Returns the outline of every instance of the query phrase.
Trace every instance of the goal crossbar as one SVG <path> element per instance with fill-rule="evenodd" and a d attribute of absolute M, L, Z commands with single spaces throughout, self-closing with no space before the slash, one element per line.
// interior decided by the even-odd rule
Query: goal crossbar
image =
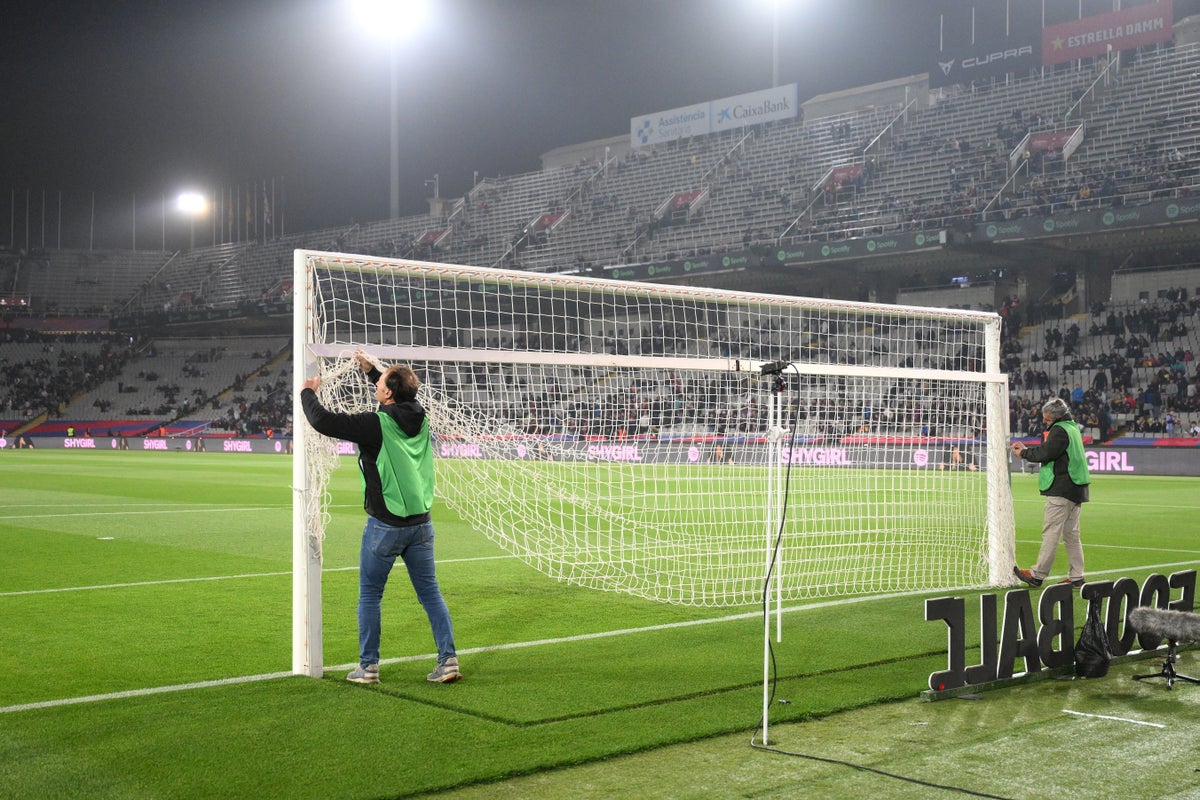
<path fill-rule="evenodd" d="M 392 361 L 462 362 L 495 364 L 560 365 L 670 369 L 761 374 L 762 368 L 772 362 L 717 359 L 701 359 L 605 355 L 494 351 L 469 352 L 458 349 L 387 345 L 314 345 L 307 346 L 312 355 L 322 358 L 345 358 L 360 350 L 380 360 Z M 954 371 L 930 369 L 908 369 L 854 365 L 823 365 L 789 364 L 784 371 L 796 375 L 825 375 L 837 377 L 863 377 L 941 381 L 968 381 L 1007 385 L 1007 375 L 1003 373 L 965 373 Z"/>

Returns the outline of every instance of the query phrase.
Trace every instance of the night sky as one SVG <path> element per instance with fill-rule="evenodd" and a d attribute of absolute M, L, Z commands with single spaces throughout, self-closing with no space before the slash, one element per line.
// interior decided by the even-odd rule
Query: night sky
<path fill-rule="evenodd" d="M 6 3 L 0 33 L 5 76 L 0 89 L 0 211 L 24 214 L 24 197 L 97 195 L 99 205 L 167 197 L 189 186 L 208 192 L 275 178 L 287 186 L 287 229 L 297 231 L 389 216 L 389 46 L 361 26 L 343 0 L 192 0 L 188 3 L 19 1 Z M 768 0 L 444 0 L 401 52 L 401 214 L 422 213 L 432 189 L 424 184 L 437 173 L 442 196 L 459 196 L 469 189 L 473 178 L 536 171 L 540 154 L 556 147 L 626 133 L 632 116 L 765 88 L 772 82 L 772 11 Z M 937 36 L 937 0 L 790 0 L 780 10 L 780 84 L 798 82 L 802 101 L 819 93 L 924 72 Z"/>

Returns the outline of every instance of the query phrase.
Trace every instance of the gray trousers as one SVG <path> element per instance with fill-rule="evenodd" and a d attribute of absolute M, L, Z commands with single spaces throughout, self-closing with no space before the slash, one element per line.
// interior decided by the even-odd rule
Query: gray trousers
<path fill-rule="evenodd" d="M 1084 579 L 1084 559 L 1081 541 L 1080 520 L 1081 505 L 1062 497 L 1046 497 L 1044 511 L 1043 538 L 1036 564 L 1031 571 L 1033 576 L 1044 580 L 1051 572 L 1060 540 L 1064 545 L 1067 553 L 1069 570 L 1068 577 L 1073 580 Z"/>

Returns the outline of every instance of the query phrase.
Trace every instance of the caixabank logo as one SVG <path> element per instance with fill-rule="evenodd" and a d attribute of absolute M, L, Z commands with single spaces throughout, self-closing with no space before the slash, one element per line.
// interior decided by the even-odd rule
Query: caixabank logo
<path fill-rule="evenodd" d="M 718 110 L 716 116 L 718 124 L 726 123 L 752 121 L 760 117 L 774 117 L 791 111 L 791 106 L 786 98 L 776 100 L 762 99 L 753 104 L 747 104 L 737 103 L 725 106 Z"/>

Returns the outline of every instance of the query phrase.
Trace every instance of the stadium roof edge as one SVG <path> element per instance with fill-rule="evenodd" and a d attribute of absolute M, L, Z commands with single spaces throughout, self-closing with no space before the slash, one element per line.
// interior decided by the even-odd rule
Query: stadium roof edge
<path fill-rule="evenodd" d="M 926 72 L 836 91 L 815 95 L 800 104 L 802 108 L 812 105 L 843 99 L 865 93 L 907 85 L 921 84 L 928 90 L 928 73 Z"/>

